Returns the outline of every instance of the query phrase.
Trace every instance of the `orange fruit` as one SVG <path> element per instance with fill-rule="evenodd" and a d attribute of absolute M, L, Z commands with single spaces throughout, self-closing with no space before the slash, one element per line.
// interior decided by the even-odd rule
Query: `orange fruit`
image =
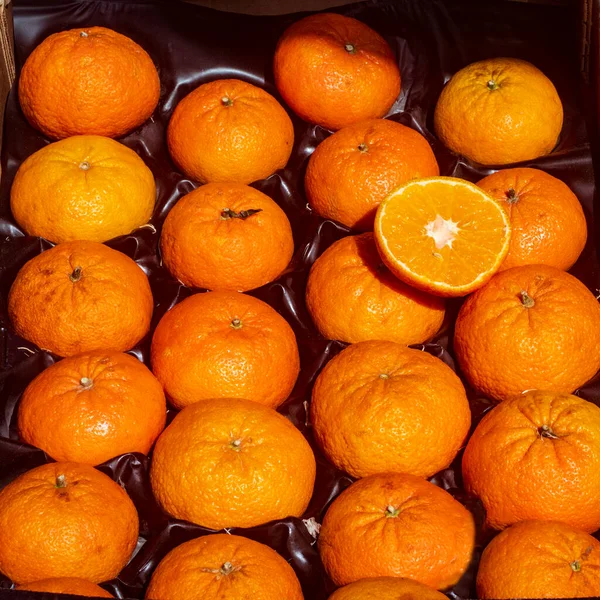
<path fill-rule="evenodd" d="M 461 179 L 446 177 L 431 177 L 409 182 L 390 194 L 379 207 L 375 219 L 375 235 L 378 249 L 384 262 L 397 277 L 416 288 L 442 296 L 464 296 L 485 284 L 500 267 L 509 249 L 510 235 L 510 221 L 508 215 L 497 202 L 475 185 Z"/>
<path fill-rule="evenodd" d="M 505 164 L 534 159 L 550 153 L 556 145 L 563 123 L 563 110 L 561 101 L 553 84 L 538 68 L 526 61 L 513 58 L 495 58 L 476 62 L 457 72 L 444 87 L 436 106 L 434 117 L 435 131 L 443 143 L 454 152 L 462 155 L 473 161 L 487 165 L 494 164 Z"/>
<path fill-rule="evenodd" d="M 264 544 L 237 535 L 217 534 L 198 538 L 180 545 L 170 552 L 159 564 L 153 574 L 145 596 L 146 600 L 219 600 L 223 599 L 232 600 L 303 600 L 300 584 L 291 566 L 276 552 Z"/>
<path fill-rule="evenodd" d="M 294 245 L 290 223 L 284 211 L 272 200 L 260 191 L 242 184 L 232 183 L 213 183 L 202 186 L 180 199 L 167 216 L 161 234 L 161 255 L 168 270 L 186 286 L 218 290 L 247 291 L 264 285 L 278 278 L 288 265 L 293 255 Z"/>
<path fill-rule="evenodd" d="M 461 308 L 455 325 L 454 348 L 463 373 L 475 389 L 493 399 L 499 401 L 532 389 L 571 393 L 590 379 L 600 369 L 600 307 L 594 295 L 577 279 L 564 271 L 546 265 L 529 265 L 510 269 L 498 274 L 483 288 L 468 298 Z"/>
<path fill-rule="evenodd" d="M 305 177 L 305 188 L 308 200 L 313 208 L 320 216 L 337 221 L 351 228 L 362 230 L 372 229 L 376 210 L 381 201 L 392 191 L 413 178 L 439 175 L 439 168 L 434 154 L 427 140 L 417 131 L 398 123 L 382 119 L 372 119 L 346 127 L 324 140 L 311 155 Z"/>
<path fill-rule="evenodd" d="M 101 242 L 129 233 L 149 220 L 153 211 L 156 195 L 154 178 L 150 170 L 133 150 L 107 137 L 86 135 L 72 137 L 47 145 L 30 156 L 19 167 L 12 186 L 10 199 L 13 216 L 26 234 L 45 238 L 56 243 L 75 240 L 88 240 Z"/>
<path fill-rule="evenodd" d="M 241 397 L 273 407 L 279 406 L 291 393 L 299 372 L 299 355 L 295 335 L 286 320 L 267 304 L 253 297 L 234 292 L 210 292 L 191 296 L 164 314 L 155 331 L 151 348 L 152 370 L 162 384 L 173 405 L 180 408 L 198 401 L 214 398 Z"/>
<path fill-rule="evenodd" d="M 50 138 L 63 138 L 75 135 L 88 134 L 120 137 L 141 125 L 151 116 L 158 103 L 160 91 L 160 82 L 156 68 L 145 50 L 128 37 L 103 26 L 63 31 L 50 35 L 28 56 L 21 72 L 18 91 L 21 108 L 32 126 Z"/>
<path fill-rule="evenodd" d="M 541 598 L 590 598 L 600 596 L 600 542 L 591 536 L 561 523 L 540 521 L 520 522 L 495 537 L 483 552 L 477 577 L 477 596 L 482 599 Z"/>
<path fill-rule="evenodd" d="M 331 360 L 317 378 L 312 394 L 311 421 L 316 439 L 328 459 L 338 468 L 347 472 L 355 478 L 381 472 L 394 471 L 428 477 L 449 466 L 469 433 L 471 418 L 469 404 L 461 381 L 450 368 L 439 359 L 427 353 L 388 341 L 367 341 L 351 345 Z"/>
<path fill-rule="evenodd" d="M 28 471 L 0 490 L 0 571 L 17 584 L 59 577 L 80 577 L 96 583 L 114 578 L 128 562 L 138 540 L 138 514 L 132 502 L 122 487 L 107 476 L 88 465 L 73 463 L 49 463 Z"/>
<path fill-rule="evenodd" d="M 448 600 L 445 595 L 416 581 L 410 579 L 394 577 L 375 577 L 362 579 L 338 589 L 327 600 Z"/>
<path fill-rule="evenodd" d="M 456 583 L 469 565 L 474 546 L 475 527 L 472 515 L 446 491 L 417 476 L 407 474 L 385 473 L 363 478 L 353 484 L 339 495 L 330 506 L 323 521 L 318 542 L 322 560 L 328 574 L 337 585 L 343 585 L 368 577 L 390 576 L 411 578 L 436 589 L 444 589 Z"/>
<path fill-rule="evenodd" d="M 291 516 L 300 517 L 306 509 L 313 491 L 316 465 L 313 453 L 307 441 L 291 422 L 272 409 L 247 400 L 222 398 L 200 402 L 183 409 L 161 435 L 156 443 L 150 472 L 152 488 L 156 498 L 166 512 L 175 518 L 187 520 L 207 528 L 253 527 L 273 520 Z"/>
<path fill-rule="evenodd" d="M 385 39 L 369 27 L 356 19 L 332 13 L 320 13 L 302 19 L 291 25 L 280 38 L 274 56 L 274 70 L 275 82 L 279 92 L 287 104 L 304 120 L 335 130 L 366 119 L 384 116 L 399 95 L 401 82 L 400 74 L 394 54 Z"/>
<path fill-rule="evenodd" d="M 21 585 L 14 588 L 17 590 L 39 592 L 45 592 L 55 594 L 68 594 L 89 597 L 115 598 L 114 596 L 96 584 L 84 579 L 73 577 L 62 577 L 60 578 L 52 578 Z"/>
<path fill-rule="evenodd" d="M 470 439 L 463 456 L 462 469 L 466 490 L 480 497 L 486 510 L 487 523 L 498 530 L 518 522 L 535 519 L 560 521 L 583 531 L 593 532 L 600 528 L 600 507 L 598 503 L 600 492 L 600 407 L 572 395 L 538 391 L 533 391 L 504 401 L 487 414 L 478 426 Z"/>
<path fill-rule="evenodd" d="M 262 89 L 248 83 L 234 79 L 224 79 L 203 84 L 186 96 L 177 106 L 169 123 L 167 134 L 168 147 L 172 158 L 185 175 L 200 182 L 234 182 L 247 184 L 268 177 L 276 171 L 285 167 L 290 156 L 294 139 L 293 125 L 287 113 L 275 98 Z"/>
<path fill-rule="evenodd" d="M 365 233 L 357 236 L 350 236 L 337 241 L 318 258 L 310 270 L 306 292 L 306 303 L 314 323 L 324 337 L 351 343 L 375 339 L 393 341 L 403 344 L 421 343 L 433 337 L 439 330 L 444 320 L 445 306 L 444 300 L 424 293 L 406 285 L 393 276 L 383 264 L 377 251 L 372 233 Z"/>
<path fill-rule="evenodd" d="M 8 301 L 8 312 L 16 333 L 44 349 L 61 356 L 69 356 L 98 349 L 120 351 L 129 350 L 148 332 L 153 309 L 153 300 L 148 279 L 140 267 L 131 259 L 122 253 L 95 242 L 85 241 L 74 241 L 60 244 L 29 260 L 20 270 L 10 290 Z"/>
<path fill-rule="evenodd" d="M 540 170 L 529 168 L 516 168 L 499 171 L 482 179 L 477 185 L 483 189 L 503 206 L 509 214 L 512 232 L 509 250 L 500 270 L 528 264 L 547 264 L 567 271 L 576 261 L 583 250 L 587 239 L 587 223 L 582 207 L 577 197 L 564 182 Z"/>
<path fill-rule="evenodd" d="M 146 366 L 133 356 L 116 352 L 94 351 L 61 360 L 40 373 L 26 388 L 19 403 L 18 426 L 20 436 L 24 441 L 41 449 L 57 461 L 70 461 L 96 465 L 116 456 L 129 452 L 147 453 L 164 427 L 166 419 L 166 403 L 162 387 Z"/>

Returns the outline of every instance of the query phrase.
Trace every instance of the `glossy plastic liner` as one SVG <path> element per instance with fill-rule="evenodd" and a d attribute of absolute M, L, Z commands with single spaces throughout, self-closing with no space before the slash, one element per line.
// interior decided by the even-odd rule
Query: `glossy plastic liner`
<path fill-rule="evenodd" d="M 434 148 L 443 175 L 459 176 L 475 182 L 493 171 L 465 161 L 446 150 L 432 133 L 432 110 L 444 83 L 452 73 L 474 60 L 496 56 L 514 56 L 532 61 L 554 81 L 565 107 L 565 123 L 558 146 L 550 156 L 526 163 L 553 174 L 567 183 L 582 201 L 590 227 L 589 245 L 573 271 L 596 295 L 600 282 L 593 227 L 594 177 L 585 117 L 585 100 L 579 74 L 576 8 L 493 1 L 396 0 L 349 5 L 335 10 L 363 21 L 386 37 L 396 55 L 402 75 L 402 92 L 387 118 L 409 125 L 426 136 Z M 136 151 L 152 170 L 157 180 L 158 198 L 151 225 L 107 244 L 133 257 L 149 276 L 155 300 L 154 327 L 164 312 L 192 293 L 172 278 L 162 265 L 156 249 L 164 217 L 180 197 L 197 185 L 180 174 L 169 159 L 165 141 L 165 128 L 176 104 L 199 84 L 220 78 L 239 78 L 260 86 L 276 96 L 271 67 L 275 45 L 284 28 L 305 14 L 276 17 L 253 17 L 213 11 L 180 2 L 141 1 L 21 0 L 14 2 L 17 69 L 36 45 L 51 33 L 74 27 L 107 26 L 131 37 L 148 51 L 161 73 L 161 99 L 152 120 L 121 141 Z M 344 346 L 318 336 L 303 302 L 309 265 L 334 241 L 348 234 L 347 229 L 312 214 L 303 192 L 303 178 L 309 154 L 330 132 L 292 116 L 297 140 L 287 168 L 254 185 L 278 202 L 291 220 L 295 242 L 294 260 L 280 279 L 252 293 L 275 307 L 293 326 L 301 349 L 302 371 L 294 391 L 279 411 L 291 419 L 313 444 L 306 409 L 312 385 L 322 366 Z M 9 189 L 17 167 L 28 156 L 49 142 L 25 122 L 14 89 L 8 100 L 3 143 L 0 214 L 0 488 L 25 471 L 49 460 L 42 451 L 19 442 L 15 426 L 19 397 L 31 378 L 58 359 L 13 334 L 6 315 L 6 297 L 18 270 L 29 259 L 51 246 L 47 241 L 25 236 L 9 214 Z M 153 499 L 148 480 L 148 457 L 127 453 L 99 467 L 124 486 L 139 510 L 141 535 L 137 553 L 118 578 L 103 585 L 121 598 L 142 598 L 151 573 L 163 556 L 176 545 L 211 531 L 166 517 Z M 334 588 L 324 572 L 312 533 L 302 519 L 321 521 L 328 504 L 352 479 L 329 465 L 315 447 L 318 464 L 315 493 L 303 519 L 292 518 L 245 530 L 230 530 L 269 545 L 290 561 L 300 579 L 306 600 L 325 600 Z M 474 582 L 479 554 L 493 534 L 482 529 L 482 508 L 461 489 L 460 454 L 451 467 L 431 478 L 473 511 L 479 524 L 478 545 L 470 570 L 448 596 L 457 599 L 475 598 Z M 452 303 L 448 321 L 440 336 L 422 348 L 453 366 L 451 325 L 460 302 Z M 12 584 L 0 576 L 0 598 L 60 598 L 54 595 L 5 592 Z M 592 380 L 577 394 L 600 405 L 600 382 Z M 475 425 L 490 402 L 469 393 Z M 148 363 L 150 335 L 131 352 Z"/>

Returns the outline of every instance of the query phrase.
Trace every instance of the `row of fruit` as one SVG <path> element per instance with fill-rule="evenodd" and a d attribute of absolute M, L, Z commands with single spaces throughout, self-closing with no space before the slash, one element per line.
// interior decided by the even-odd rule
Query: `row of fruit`
<path fill-rule="evenodd" d="M 400 74 L 392 52 L 383 38 L 360 22 L 330 13 L 300 19 L 283 34 L 274 56 L 275 85 L 285 102 L 301 118 L 335 131 L 311 155 L 305 177 L 306 196 L 315 213 L 353 229 L 316 259 L 306 283 L 306 305 L 318 330 L 326 338 L 351 344 L 324 367 L 311 392 L 310 420 L 317 443 L 329 461 L 358 480 L 334 500 L 323 519 L 318 546 L 325 569 L 337 586 L 334 599 L 437 597 L 461 578 L 472 560 L 475 541 L 474 516 L 446 492 L 425 480 L 449 465 L 466 444 L 462 467 L 466 490 L 482 499 L 488 527 L 504 531 L 485 549 L 477 577 L 480 598 L 600 596 L 600 544 L 588 534 L 600 528 L 600 409 L 570 394 L 600 369 L 600 305 L 588 289 L 568 272 L 586 246 L 587 224 L 577 197 L 560 180 L 531 167 L 500 170 L 477 184 L 442 176 L 427 139 L 406 126 L 383 118 L 400 93 Z M 151 338 L 151 371 L 127 352 L 149 333 L 154 303 L 147 277 L 133 260 L 101 243 L 145 224 L 153 213 L 156 192 L 153 174 L 136 154 L 114 139 L 143 124 L 157 107 L 161 83 L 150 57 L 134 41 L 108 29 L 96 27 L 57 33 L 43 41 L 26 60 L 19 82 L 19 101 L 30 124 L 55 141 L 24 160 L 11 189 L 11 211 L 25 232 L 57 243 L 22 266 L 10 290 L 7 309 L 16 334 L 62 358 L 31 381 L 18 404 L 18 435 L 57 461 L 26 472 L 0 491 L 0 570 L 23 589 L 91 593 L 127 565 L 138 538 L 138 513 L 125 491 L 93 467 L 125 452 L 151 453 L 151 490 L 166 514 L 212 529 L 245 528 L 304 513 L 313 494 L 317 462 L 303 434 L 275 410 L 289 397 L 301 368 L 296 336 L 287 321 L 266 303 L 243 293 L 275 280 L 286 270 L 294 251 L 291 225 L 281 207 L 248 184 L 285 167 L 295 139 L 286 109 L 264 90 L 236 79 L 201 84 L 178 104 L 169 123 L 166 143 L 177 168 L 202 186 L 180 199 L 164 221 L 158 246 L 166 268 L 185 286 L 211 290 L 185 299 L 163 315 Z M 467 66 L 446 84 L 434 112 L 437 135 L 451 150 L 484 164 L 508 164 L 550 153 L 562 128 L 562 105 L 552 83 L 534 66 L 516 59 L 494 59 Z M 216 534 L 184 543 L 166 556 L 152 576 L 146 598 L 301 599 L 303 594 L 292 568 L 270 548 L 242 537 Z M 476 391 L 498 402 L 469 437 L 471 414 L 463 382 L 440 359 L 406 346 L 430 340 L 444 324 L 446 297 L 467 296 L 455 324 L 454 347 L 463 375 Z M 166 400 L 180 412 L 166 429 Z"/>

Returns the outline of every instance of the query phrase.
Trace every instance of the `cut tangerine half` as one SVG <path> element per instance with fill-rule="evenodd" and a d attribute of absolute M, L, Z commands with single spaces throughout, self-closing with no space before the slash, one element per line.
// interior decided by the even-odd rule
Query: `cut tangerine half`
<path fill-rule="evenodd" d="M 478 187 L 462 179 L 447 177 L 431 177 L 410 181 L 387 196 L 378 209 L 375 221 L 375 234 L 378 249 L 384 262 L 397 277 L 412 286 L 440 296 L 464 296 L 485 284 L 499 268 L 508 252 L 510 237 L 510 220 L 500 204 Z"/>

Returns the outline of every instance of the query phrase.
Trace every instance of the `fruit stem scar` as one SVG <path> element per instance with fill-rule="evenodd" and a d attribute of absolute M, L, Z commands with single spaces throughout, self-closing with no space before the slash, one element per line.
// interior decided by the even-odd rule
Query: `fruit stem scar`
<path fill-rule="evenodd" d="M 91 388 L 93 383 L 91 379 L 86 377 L 82 377 L 80 380 L 80 382 L 81 386 L 85 389 L 87 389 Z"/>
<path fill-rule="evenodd" d="M 490 79 L 487 83 L 487 85 L 488 89 L 493 91 L 494 90 L 498 89 L 499 85 L 493 80 Z"/>
<path fill-rule="evenodd" d="M 230 326 L 234 329 L 239 329 L 242 327 L 242 323 L 240 319 L 238 318 L 234 318 L 231 322 Z"/>
<path fill-rule="evenodd" d="M 573 572 L 577 572 L 581 571 L 581 565 L 579 560 L 576 560 L 572 562 L 571 561 L 570 566 L 573 571 Z"/>
<path fill-rule="evenodd" d="M 56 481 L 55 486 L 57 488 L 66 488 L 67 484 L 66 482 L 66 478 L 64 474 L 61 474 L 56 477 Z"/>
<path fill-rule="evenodd" d="M 221 101 L 222 105 L 227 107 L 232 106 L 233 102 L 229 97 L 225 96 L 221 98 Z"/>
<path fill-rule="evenodd" d="M 368 149 L 368 147 L 364 142 L 358 145 L 358 150 L 363 153 L 366 153 Z"/>
<path fill-rule="evenodd" d="M 239 451 L 241 448 L 241 440 L 239 439 L 235 439 L 231 441 L 230 445 L 234 450 Z"/>
<path fill-rule="evenodd" d="M 90 166 L 91 166 L 89 162 L 88 161 L 84 161 L 80 163 L 79 166 L 80 169 L 85 171 L 89 170 Z"/>
<path fill-rule="evenodd" d="M 80 33 L 80 37 L 85 38 L 86 38 L 90 35 L 84 31 L 81 31 Z"/>
<path fill-rule="evenodd" d="M 539 430 L 539 433 L 541 437 L 545 437 L 551 439 L 559 439 L 559 435 L 558 437 L 551 429 L 548 425 L 542 425 Z"/>
<path fill-rule="evenodd" d="M 390 505 L 388 505 L 386 509 L 385 514 L 386 518 L 396 518 L 399 514 L 400 510 Z"/>
<path fill-rule="evenodd" d="M 81 279 L 82 271 L 82 267 L 78 266 L 77 266 L 69 276 L 70 280 L 74 283 L 79 281 Z"/>
<path fill-rule="evenodd" d="M 525 290 L 521 290 L 520 294 L 521 300 L 522 303 L 525 308 L 531 308 L 535 305 L 535 301 L 533 299 Z"/>
<path fill-rule="evenodd" d="M 384 379 L 389 379 L 389 374 L 383 373 L 382 372 L 379 376 L 379 378 Z"/>
<path fill-rule="evenodd" d="M 262 209 L 255 209 L 241 210 L 240 212 L 236 212 L 228 208 L 224 208 L 221 213 L 221 219 L 226 220 L 234 218 L 238 218 L 244 220 L 257 213 L 262 212 Z"/>
<path fill-rule="evenodd" d="M 234 569 L 233 565 L 229 562 L 225 562 L 222 566 L 220 570 L 221 574 L 225 575 L 229 575 Z"/>
<path fill-rule="evenodd" d="M 516 203 L 519 199 L 519 198 L 516 192 L 513 188 L 509 188 L 505 194 L 506 196 L 507 201 L 511 204 L 512 204 Z"/>
<path fill-rule="evenodd" d="M 354 44 L 350 43 L 346 43 L 344 47 L 347 52 L 351 54 L 355 54 L 356 52 L 356 48 Z"/>

